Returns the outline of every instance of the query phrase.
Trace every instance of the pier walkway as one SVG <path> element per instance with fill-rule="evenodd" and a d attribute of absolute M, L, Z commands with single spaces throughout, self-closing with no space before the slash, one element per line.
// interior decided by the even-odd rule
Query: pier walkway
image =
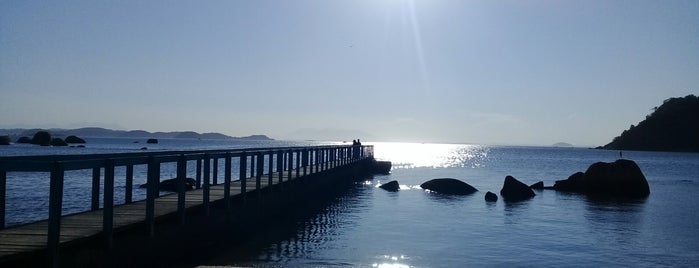
<path fill-rule="evenodd" d="M 310 177 L 350 168 L 372 169 L 373 146 L 316 146 L 309 147 L 257 148 L 226 150 L 171 151 L 86 155 L 43 156 L 0 157 L 0 267 L 41 263 L 48 267 L 58 267 L 70 263 L 80 263 L 75 260 L 61 260 L 63 249 L 81 251 L 80 247 L 93 247 L 101 244 L 104 251 L 109 252 L 114 249 L 114 240 L 122 233 L 138 233 L 146 239 L 158 236 L 158 224 L 185 226 L 191 217 L 208 218 L 214 208 L 231 215 L 235 203 L 245 203 L 247 199 L 285 191 L 284 187 L 294 188 L 294 182 Z M 45 172 L 50 180 L 49 207 L 48 219 L 22 225 L 5 227 L 5 218 L 7 174 L 17 172 Z M 92 207 L 90 211 L 61 216 L 64 185 L 72 178 L 64 178 L 67 170 L 92 170 Z M 132 201 L 133 190 L 134 166 L 147 166 L 146 200 Z M 162 177 L 161 166 L 166 163 L 176 163 L 175 192 L 167 193 L 158 188 Z M 123 204 L 114 204 L 114 186 L 115 168 L 125 169 L 126 181 Z M 219 164 L 223 164 L 223 172 L 219 172 Z M 188 171 L 187 166 L 196 167 Z M 322 179 L 331 180 L 331 176 Z"/>

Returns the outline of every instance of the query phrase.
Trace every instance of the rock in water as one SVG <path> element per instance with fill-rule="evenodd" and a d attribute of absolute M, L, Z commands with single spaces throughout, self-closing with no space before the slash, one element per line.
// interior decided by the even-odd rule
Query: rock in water
<path fill-rule="evenodd" d="M 68 145 L 63 139 L 59 138 L 53 138 L 50 143 L 53 146 L 68 146 Z"/>
<path fill-rule="evenodd" d="M 17 143 L 26 144 L 27 144 L 32 142 L 32 139 L 28 137 L 22 136 L 24 137 L 20 137 L 17 141 Z"/>
<path fill-rule="evenodd" d="M 537 182 L 529 186 L 531 189 L 535 189 L 540 190 L 544 189 L 544 185 L 543 181 L 538 181 L 540 182 Z"/>
<path fill-rule="evenodd" d="M 497 195 L 489 191 L 485 194 L 485 200 L 488 202 L 496 202 L 498 199 Z"/>
<path fill-rule="evenodd" d="M 465 195 L 471 194 L 477 192 L 478 190 L 470 185 L 462 181 L 456 179 L 450 178 L 440 178 L 436 179 L 430 180 L 420 185 L 421 188 L 440 193 L 444 194 Z"/>
<path fill-rule="evenodd" d="M 379 188 L 389 191 L 398 191 L 400 188 L 399 183 L 396 181 L 394 180 L 387 183 L 380 185 Z"/>
<path fill-rule="evenodd" d="M 158 188 L 159 190 L 166 191 L 177 192 L 178 191 L 177 186 L 177 178 L 173 178 L 173 179 L 164 180 L 160 182 L 159 181 Z M 194 187 L 196 182 L 194 179 L 190 178 L 185 178 L 185 191 L 191 190 L 195 188 Z M 147 184 L 143 184 L 139 186 L 141 187 L 139 188 L 147 188 Z"/>
<path fill-rule="evenodd" d="M 150 144 L 156 144 L 158 143 L 158 139 L 152 138 L 151 138 L 147 140 L 147 143 Z"/>
<path fill-rule="evenodd" d="M 612 163 L 598 162 L 593 164 L 587 169 L 585 173 L 579 172 L 573 175 L 566 180 L 556 181 L 554 188 L 557 190 L 582 193 L 593 196 L 598 196 L 618 198 L 629 198 L 634 199 L 647 197 L 650 193 L 649 185 L 639 166 L 632 160 L 620 159 Z"/>
<path fill-rule="evenodd" d="M 67 143 L 82 144 L 86 143 L 84 139 L 78 137 L 73 135 L 66 137 L 65 142 Z"/>
<path fill-rule="evenodd" d="M 0 136 L 0 145 L 9 145 L 11 144 L 11 140 L 10 136 Z"/>
<path fill-rule="evenodd" d="M 40 145 L 42 146 L 46 146 L 50 145 L 52 140 L 51 137 L 50 133 L 47 131 L 37 131 L 39 132 L 35 133 L 31 141 L 32 144 Z"/>
<path fill-rule="evenodd" d="M 515 202 L 530 199 L 536 195 L 530 187 L 511 176 L 507 176 L 504 182 L 503 187 L 500 192 L 500 194 L 506 202 Z"/>

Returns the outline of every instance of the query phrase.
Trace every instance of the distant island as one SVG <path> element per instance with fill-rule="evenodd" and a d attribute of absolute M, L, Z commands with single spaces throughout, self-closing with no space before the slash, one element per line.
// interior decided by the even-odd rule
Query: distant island
<path fill-rule="evenodd" d="M 573 145 L 569 143 L 563 142 L 560 142 L 556 143 L 550 146 L 555 147 L 573 147 Z"/>
<path fill-rule="evenodd" d="M 653 108 L 654 112 L 647 116 L 645 120 L 641 121 L 637 126 L 631 125 L 629 129 L 622 132 L 620 136 L 614 138 L 612 142 L 597 148 L 615 150 L 669 151 L 682 152 L 699 152 L 699 98 L 693 95 L 689 95 L 681 98 L 672 98 L 665 100 L 661 106 Z"/>
<path fill-rule="evenodd" d="M 122 130 L 115 130 L 93 127 L 86 128 L 70 129 L 60 129 L 56 128 L 52 129 L 0 129 L 0 135 L 7 135 L 15 139 L 21 137 L 32 137 L 37 131 L 45 130 L 49 132 L 54 136 L 62 136 L 64 137 L 73 135 L 81 137 L 130 138 L 148 138 L 165 139 L 169 138 L 178 139 L 227 139 L 250 140 L 274 140 L 265 135 L 253 135 L 241 137 L 234 137 L 218 133 L 199 133 L 191 131 L 163 132 L 150 132 L 142 130 L 132 130 L 128 131 Z"/>

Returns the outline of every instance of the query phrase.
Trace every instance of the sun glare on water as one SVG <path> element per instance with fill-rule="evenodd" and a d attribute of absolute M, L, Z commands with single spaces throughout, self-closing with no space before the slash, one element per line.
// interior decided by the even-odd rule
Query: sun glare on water
<path fill-rule="evenodd" d="M 391 161 L 394 168 L 435 167 L 433 168 L 448 167 L 481 167 L 488 153 L 488 147 L 479 145 L 447 144 L 406 143 L 390 143 L 373 143 L 374 147 L 374 154 L 377 159 Z"/>

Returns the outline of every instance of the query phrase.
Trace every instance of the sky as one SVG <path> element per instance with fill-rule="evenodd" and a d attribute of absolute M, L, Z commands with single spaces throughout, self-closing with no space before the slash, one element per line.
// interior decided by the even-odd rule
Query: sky
<path fill-rule="evenodd" d="M 424 142 L 523 145 L 550 145 L 559 141 L 581 146 L 602 146 L 633 124 L 637 124 L 665 99 L 699 93 L 699 1 L 574 1 L 542 0 L 520 1 L 395 0 L 307 1 L 38 1 L 0 0 L 0 127 L 49 128 L 103 127 L 126 130 L 218 132 L 233 136 L 264 134 L 276 139 L 301 139 Z"/>

